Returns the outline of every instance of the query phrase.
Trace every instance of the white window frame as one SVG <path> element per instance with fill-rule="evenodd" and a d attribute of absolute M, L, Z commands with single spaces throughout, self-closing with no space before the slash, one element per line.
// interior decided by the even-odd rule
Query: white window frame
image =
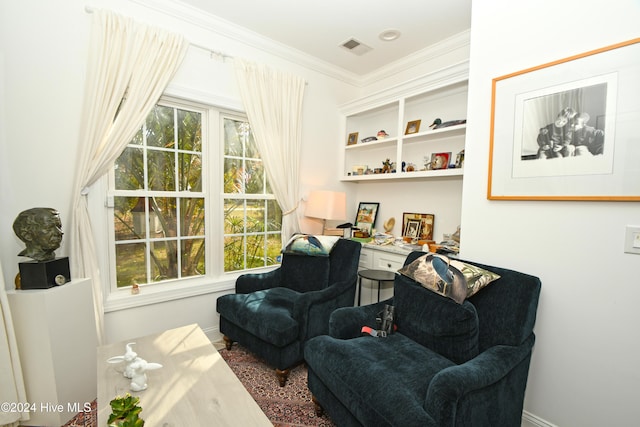
<path fill-rule="evenodd" d="M 108 173 L 92 187 L 88 200 L 90 215 L 95 220 L 93 224 L 97 247 L 103 288 L 105 312 L 109 312 L 165 302 L 177 299 L 213 293 L 227 292 L 234 289 L 237 277 L 248 272 L 259 272 L 273 270 L 277 265 L 255 269 L 230 272 L 224 272 L 224 219 L 222 214 L 225 195 L 223 189 L 222 174 L 224 158 L 224 130 L 221 125 L 223 116 L 247 121 L 243 113 L 200 101 L 189 101 L 180 97 L 164 96 L 157 103 L 194 111 L 202 112 L 203 141 L 202 148 L 203 164 L 207 163 L 209 167 L 203 167 L 203 192 L 205 196 L 205 256 L 206 270 L 205 275 L 141 285 L 139 294 L 133 295 L 130 287 L 120 288 L 116 287 L 115 242 L 113 215 L 115 181 L 113 172 Z"/>

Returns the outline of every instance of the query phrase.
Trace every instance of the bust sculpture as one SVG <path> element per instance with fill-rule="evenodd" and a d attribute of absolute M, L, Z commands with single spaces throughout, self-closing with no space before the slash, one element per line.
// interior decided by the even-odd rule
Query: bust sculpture
<path fill-rule="evenodd" d="M 60 246 L 63 234 L 61 221 L 58 211 L 52 208 L 31 208 L 20 213 L 13 222 L 13 229 L 18 238 L 25 243 L 26 248 L 17 255 L 22 256 L 29 257 L 39 262 L 48 261 L 55 259 L 55 252 Z"/>

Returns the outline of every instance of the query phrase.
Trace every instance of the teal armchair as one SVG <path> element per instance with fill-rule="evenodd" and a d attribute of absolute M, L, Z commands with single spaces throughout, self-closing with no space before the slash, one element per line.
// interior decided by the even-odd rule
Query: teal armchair
<path fill-rule="evenodd" d="M 305 359 L 308 366 L 308 385 L 319 413 L 324 409 L 338 426 L 413 426 L 452 427 L 456 426 L 491 427 L 520 427 L 530 361 L 535 338 L 534 327 L 541 284 L 537 277 L 502 268 L 470 263 L 499 274 L 500 278 L 460 304 L 427 289 L 402 274 L 395 277 L 394 298 L 367 306 L 337 309 L 331 316 L 329 334 L 310 339 L 305 346 Z M 362 325 L 376 327 L 375 317 L 385 304 L 393 304 L 395 309 L 397 330 L 384 339 L 360 334 Z M 404 261 L 406 265 L 425 253 L 414 252 Z"/>
<path fill-rule="evenodd" d="M 284 253 L 281 267 L 266 273 L 241 275 L 236 282 L 236 293 L 219 297 L 217 301 L 217 311 L 220 315 L 220 330 L 223 334 L 227 349 L 231 349 L 234 341 L 239 343 L 274 367 L 281 387 L 285 385 L 291 367 L 303 361 L 304 345 L 309 338 L 329 333 L 329 317 L 335 309 L 354 305 L 358 266 L 361 244 L 350 240 L 339 239 L 328 256 L 309 256 Z"/>

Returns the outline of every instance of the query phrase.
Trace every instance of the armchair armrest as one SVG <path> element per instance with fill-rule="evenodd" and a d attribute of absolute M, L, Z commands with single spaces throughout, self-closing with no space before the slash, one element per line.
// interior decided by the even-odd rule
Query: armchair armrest
<path fill-rule="evenodd" d="M 518 346 L 497 345 L 486 350 L 473 359 L 465 363 L 444 369 L 434 376 L 429 386 L 425 402 L 425 410 L 437 420 L 439 425 L 454 425 L 457 403 L 465 395 L 480 390 L 498 382 L 507 375 L 529 356 L 536 337 L 532 333 L 525 342 Z"/>
<path fill-rule="evenodd" d="M 235 284 L 236 293 L 241 294 L 245 294 L 261 290 L 268 289 L 280 286 L 281 280 L 281 273 L 280 268 L 275 268 L 277 269 L 262 273 L 258 273 L 244 274 L 238 277 Z"/>
<path fill-rule="evenodd" d="M 331 314 L 329 322 L 329 335 L 338 339 L 348 339 L 355 338 L 360 336 L 362 326 L 368 326 L 374 329 L 377 328 L 376 321 L 376 315 L 383 310 L 385 304 L 393 305 L 393 298 L 369 305 L 354 307 L 346 307 L 337 309 Z"/>
<path fill-rule="evenodd" d="M 338 308 L 352 303 L 353 295 L 353 291 L 355 284 L 354 280 L 347 280 L 334 283 L 328 287 L 321 290 L 301 293 L 294 305 L 292 313 L 294 318 L 300 323 L 301 330 L 300 334 L 302 342 L 312 337 L 328 333 L 329 318 L 332 312 Z"/>

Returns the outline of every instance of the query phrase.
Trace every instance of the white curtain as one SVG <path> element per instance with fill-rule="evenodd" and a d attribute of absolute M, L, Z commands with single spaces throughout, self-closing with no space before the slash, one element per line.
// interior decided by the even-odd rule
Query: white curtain
<path fill-rule="evenodd" d="M 131 140 L 162 93 L 184 57 L 188 44 L 182 36 L 141 24 L 108 11 L 96 11 L 93 15 L 91 40 L 77 166 L 73 189 L 71 229 L 68 234 L 71 238 L 70 263 L 73 277 L 87 277 L 92 278 L 97 331 L 99 344 L 104 342 L 104 327 L 103 290 L 87 203 L 87 195 L 91 186 L 109 170 L 126 145 Z"/>
<path fill-rule="evenodd" d="M 302 78 L 271 69 L 262 65 L 254 64 L 235 58 L 234 63 L 241 96 L 261 156 L 264 162 L 266 173 L 277 201 L 283 213 L 282 234 L 283 246 L 292 234 L 299 231 L 299 222 L 296 210 L 299 202 L 299 171 L 301 140 L 301 127 L 302 105 L 305 83 Z"/>
<path fill-rule="evenodd" d="M 0 264 L 0 319 L 2 322 L 0 325 L 0 379 L 0 403 L 22 403 L 27 402 L 19 356 L 16 340 L 3 278 L 2 266 Z M 13 426 L 17 426 L 21 420 L 24 421 L 29 419 L 28 413 L 19 413 L 11 411 L 0 410 L 0 427 Z"/>

